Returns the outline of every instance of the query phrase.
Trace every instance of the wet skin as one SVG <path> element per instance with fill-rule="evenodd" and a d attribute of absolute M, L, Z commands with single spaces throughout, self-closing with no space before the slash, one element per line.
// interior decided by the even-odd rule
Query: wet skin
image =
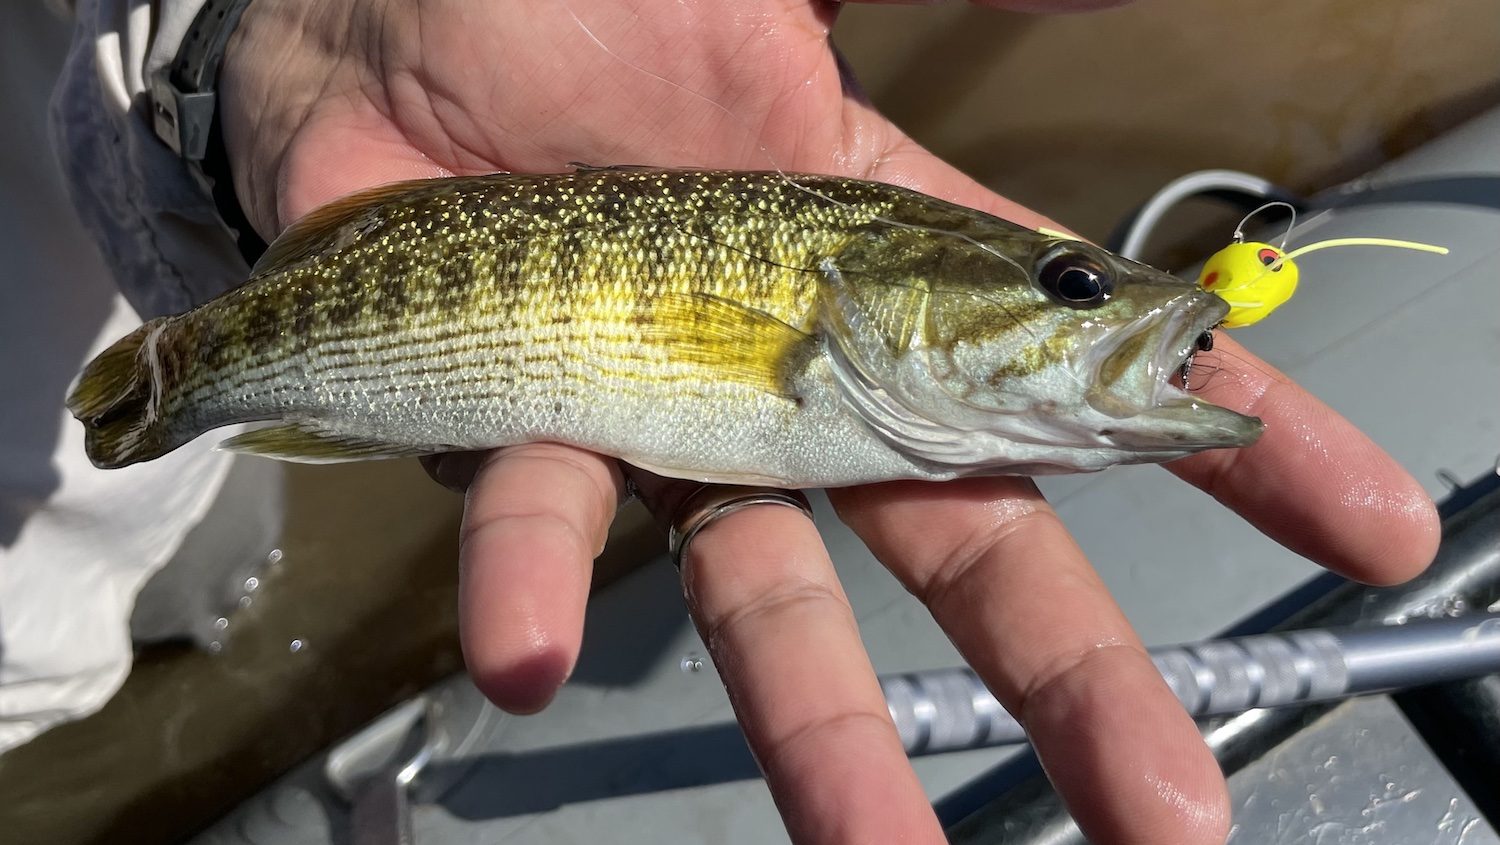
<path fill-rule="evenodd" d="M 318 205 L 364 187 L 405 178 L 500 170 L 558 172 L 569 162 L 650 163 L 828 172 L 897 183 L 1036 227 L 1049 221 L 982 188 L 916 145 L 851 91 L 826 37 L 838 7 L 820 3 L 539 2 L 382 4 L 262 0 L 248 7 L 224 67 L 224 127 L 239 196 L 256 227 L 269 237 Z M 1050 507 L 1026 478 L 988 478 L 946 483 L 893 483 L 832 491 L 839 514 L 931 612 L 1004 704 L 1025 722 L 1042 760 L 1085 832 L 1096 843 L 1222 843 L 1229 821 L 1224 781 L 1195 728 L 1157 674 L 1125 618 Z M 788 508 L 750 508 L 714 523 L 697 537 L 683 571 L 688 600 L 793 839 L 800 842 L 943 841 L 937 821 L 902 751 L 834 569 L 811 523 Z M 500 706 L 520 713 L 540 709 L 568 676 L 578 651 L 591 567 L 623 492 L 624 466 L 577 449 L 537 445 L 436 462 L 436 475 L 468 489 L 461 553 L 463 645 L 474 681 Z M 1266 420 L 1266 434 L 1250 449 L 1204 453 L 1168 467 L 1292 549 L 1360 581 L 1394 584 L 1429 564 L 1439 535 L 1433 507 L 1419 486 L 1368 439 L 1314 398 L 1222 335 L 1197 360 L 1221 370 L 1202 392 L 1207 400 Z M 640 479 L 651 505 L 664 514 L 692 487 Z"/>

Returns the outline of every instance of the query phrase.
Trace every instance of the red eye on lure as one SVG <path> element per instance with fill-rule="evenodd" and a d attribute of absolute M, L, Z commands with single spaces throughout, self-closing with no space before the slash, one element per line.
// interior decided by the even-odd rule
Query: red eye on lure
<path fill-rule="evenodd" d="M 1378 238 L 1340 238 L 1317 242 L 1286 252 L 1286 236 L 1279 246 L 1245 240 L 1243 229 L 1252 217 L 1270 208 L 1280 206 L 1292 211 L 1294 224 L 1296 211 L 1286 203 L 1274 202 L 1253 211 L 1243 219 L 1234 234 L 1234 243 L 1217 252 L 1204 264 L 1198 280 L 1199 287 L 1218 295 L 1230 303 L 1231 309 L 1222 326 L 1232 328 L 1251 325 L 1263 319 L 1294 296 L 1299 279 L 1299 269 L 1292 259 L 1321 249 L 1350 246 L 1382 246 L 1414 250 L 1446 255 L 1450 251 L 1443 247 L 1407 241 Z M 1293 227 L 1288 224 L 1287 237 Z"/>

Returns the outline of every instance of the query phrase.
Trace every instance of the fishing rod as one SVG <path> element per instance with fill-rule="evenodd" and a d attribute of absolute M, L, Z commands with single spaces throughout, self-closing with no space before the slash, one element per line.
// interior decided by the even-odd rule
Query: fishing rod
<path fill-rule="evenodd" d="M 1184 708 L 1195 717 L 1233 714 L 1260 708 L 1281 707 L 1389 691 L 1500 672 L 1500 613 L 1478 613 L 1446 618 L 1416 618 L 1403 624 L 1354 626 L 1270 633 L 1150 649 L 1151 658 Z M 992 695 L 973 670 L 966 667 L 885 675 L 879 680 L 906 752 L 912 756 L 1025 742 L 1025 730 Z"/>

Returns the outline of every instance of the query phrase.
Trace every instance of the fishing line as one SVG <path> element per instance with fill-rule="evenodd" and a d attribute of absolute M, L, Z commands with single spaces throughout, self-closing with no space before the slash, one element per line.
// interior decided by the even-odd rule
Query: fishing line
<path fill-rule="evenodd" d="M 1234 230 L 1232 238 L 1235 243 L 1242 243 L 1247 239 L 1244 230 L 1250 220 L 1261 213 L 1276 207 L 1282 207 L 1287 209 L 1290 215 L 1289 221 L 1278 246 L 1279 249 L 1284 250 L 1297 221 L 1297 208 L 1290 203 L 1283 201 L 1271 201 L 1251 211 L 1242 218 Z"/>
<path fill-rule="evenodd" d="M 1291 260 L 1306 254 L 1328 248 L 1358 246 L 1383 246 L 1444 255 L 1448 255 L 1450 250 L 1444 247 L 1411 241 L 1370 237 L 1349 237 L 1325 240 L 1300 247 L 1283 256 L 1278 263 Z"/>
<path fill-rule="evenodd" d="M 1187 391 L 1196 393 L 1204 390 L 1219 376 L 1226 371 L 1232 374 L 1242 372 L 1254 371 L 1270 381 L 1279 379 L 1276 374 L 1254 362 L 1217 344 L 1212 351 L 1195 353 L 1190 371 L 1195 374 L 1200 368 L 1207 371 L 1205 379 L 1202 383 L 1195 384 Z M 1225 358 L 1235 362 L 1236 366 L 1230 367 L 1225 365 Z"/>
<path fill-rule="evenodd" d="M 633 70 L 698 99 L 717 110 L 734 123 L 755 146 L 771 167 L 789 186 L 839 207 L 862 213 L 866 212 L 793 179 L 764 144 L 755 139 L 756 134 L 748 124 L 731 110 L 711 97 L 627 60 L 602 41 L 572 9 L 565 1 L 563 7 L 591 41 L 612 58 Z M 872 220 L 892 227 L 958 238 L 992 255 L 1028 277 L 1029 273 L 1019 262 L 960 232 L 893 220 L 874 214 L 868 214 Z M 1056 236 L 1062 233 L 1047 233 Z"/>
<path fill-rule="evenodd" d="M 1177 374 L 1183 390 L 1189 393 L 1201 392 L 1210 386 L 1216 377 L 1223 371 L 1224 367 L 1220 356 L 1215 356 L 1211 362 L 1205 362 L 1200 359 L 1213 353 L 1200 353 L 1195 354 L 1187 368 L 1189 379 L 1180 379 L 1181 373 Z"/>
<path fill-rule="evenodd" d="M 1017 261 L 990 246 L 960 232 L 898 221 L 862 210 L 792 178 L 748 124 L 731 110 L 708 95 L 642 67 L 620 55 L 595 34 L 565 0 L 561 5 L 575 23 L 592 42 L 614 60 L 637 72 L 697 99 L 714 108 L 742 131 L 744 137 L 750 140 L 775 173 L 789 186 L 833 205 L 867 215 L 871 221 L 894 228 L 956 238 L 973 246 L 1006 264 L 1026 278 L 1030 278 L 1030 272 Z M 1016 325 L 1023 329 L 1034 342 L 1041 343 L 1042 339 L 1033 328 L 1020 319 L 1004 304 L 996 303 Z M 1088 388 L 1086 384 L 1068 368 L 1063 368 L 1080 387 Z M 1042 233 L 1054 237 L 1073 237 L 1065 234 L 1048 230 Z"/>

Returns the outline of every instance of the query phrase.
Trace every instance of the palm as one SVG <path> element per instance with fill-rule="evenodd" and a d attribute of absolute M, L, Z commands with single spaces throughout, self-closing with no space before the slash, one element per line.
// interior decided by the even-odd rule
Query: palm
<path fill-rule="evenodd" d="M 827 43 L 829 19 L 810 6 L 792 11 L 742 4 L 707 28 L 688 7 L 654 0 L 636 11 L 580 4 L 580 12 L 550 1 L 518 12 L 491 5 L 463 9 L 425 3 L 381 25 L 383 39 L 396 47 L 384 59 L 374 84 L 307 117 L 290 144 L 282 175 L 289 190 L 282 210 L 294 216 L 344 190 L 407 175 L 429 175 L 434 168 L 453 173 L 557 171 L 574 161 L 595 164 L 661 164 L 847 172 L 869 170 L 900 133 L 847 135 L 868 109 L 844 96 L 836 60 Z"/>
<path fill-rule="evenodd" d="M 310 4 L 295 0 L 251 3 L 225 64 L 225 133 L 242 204 L 267 236 L 324 202 L 358 189 L 398 179 L 500 170 L 558 171 L 571 162 L 819 170 L 896 182 L 1035 226 L 1043 219 L 985 190 L 929 154 L 845 91 L 827 37 L 834 6 L 781 0 L 519 0 L 503 3 Z M 832 492 L 841 516 L 927 606 L 1001 700 L 1027 723 L 1039 753 L 1085 829 L 1097 841 L 1222 842 L 1225 798 L 1217 769 L 1104 587 L 1035 489 L 1025 479 L 977 479 L 945 485 L 888 484 Z M 749 508 L 700 533 L 683 571 L 690 602 L 792 834 L 804 841 L 942 841 L 934 819 L 894 735 L 846 600 L 812 526 L 785 508 Z M 517 711 L 542 707 L 570 672 L 578 650 L 591 569 L 622 489 L 619 465 L 577 449 L 541 444 L 491 453 L 470 485 L 461 553 L 463 640 L 471 675 L 495 701 Z M 1222 371 L 1204 398 L 1266 419 L 1267 434 L 1249 450 L 1199 455 L 1172 468 L 1287 544 L 1354 577 L 1386 583 L 1408 577 L 1431 559 L 1436 527 L 1430 503 L 1411 479 L 1350 425 L 1226 339 Z M 668 509 L 674 492 L 654 491 Z"/>

